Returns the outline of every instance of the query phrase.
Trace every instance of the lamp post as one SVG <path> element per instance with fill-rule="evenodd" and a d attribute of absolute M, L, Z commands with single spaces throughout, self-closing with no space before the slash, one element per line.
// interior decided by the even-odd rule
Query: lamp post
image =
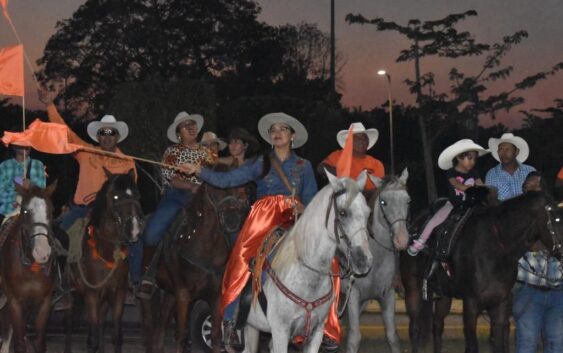
<path fill-rule="evenodd" d="M 390 155 L 391 173 L 393 176 L 395 172 L 394 165 L 394 151 L 393 128 L 393 109 L 392 105 L 391 84 L 391 76 L 384 70 L 380 70 L 376 73 L 380 76 L 386 76 L 388 84 L 388 90 L 389 112 L 389 123 L 390 145 Z"/>

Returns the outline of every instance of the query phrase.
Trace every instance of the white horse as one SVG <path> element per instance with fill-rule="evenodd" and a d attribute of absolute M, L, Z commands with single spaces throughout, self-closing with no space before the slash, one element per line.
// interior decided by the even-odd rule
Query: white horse
<path fill-rule="evenodd" d="M 304 353 L 317 353 L 322 340 L 324 324 L 333 300 L 333 274 L 331 270 L 331 264 L 337 249 L 347 254 L 352 270 L 358 274 L 368 273 L 372 263 L 372 256 L 369 249 L 367 225 L 370 210 L 361 191 L 366 180 L 364 174 L 358 182 L 348 178 L 339 179 L 327 173 L 330 184 L 320 190 L 307 207 L 301 217 L 282 240 L 262 288 L 263 292 L 267 299 L 267 313 L 263 312 L 260 305 L 252 305 L 244 330 L 245 336 L 245 352 L 254 353 L 258 352 L 259 331 L 272 332 L 272 353 L 287 353 L 288 341 L 297 336 L 304 336 Z"/>
<path fill-rule="evenodd" d="M 353 276 L 342 281 L 341 291 L 345 292 L 349 289 L 347 308 L 348 312 L 349 328 L 347 336 L 347 348 L 346 353 L 358 353 L 361 338 L 360 327 L 360 316 L 370 300 L 376 299 L 379 303 L 386 333 L 387 342 L 392 353 L 400 353 L 399 338 L 396 331 L 395 318 L 395 295 L 393 281 L 396 270 L 396 252 L 405 249 L 408 243 L 409 236 L 406 223 L 407 219 L 410 199 L 406 187 L 408 172 L 406 168 L 399 178 L 392 176 L 382 179 L 369 175 L 371 179 L 377 187 L 377 191 L 370 199 L 368 203 L 373 209 L 373 213 L 370 219 L 370 229 L 372 236 L 369 242 L 373 260 L 371 271 L 365 276 L 357 278 Z"/>

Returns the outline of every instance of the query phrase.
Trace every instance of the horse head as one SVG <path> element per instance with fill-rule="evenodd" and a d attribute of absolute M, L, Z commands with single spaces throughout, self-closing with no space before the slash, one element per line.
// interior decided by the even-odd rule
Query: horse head
<path fill-rule="evenodd" d="M 223 189 L 214 187 L 206 183 L 203 185 L 203 197 L 210 205 L 218 219 L 221 226 L 225 232 L 230 233 L 237 232 L 241 228 L 250 207 L 250 201 L 248 193 L 245 186 Z M 225 171 L 229 169 L 225 164 L 217 164 L 213 169 L 219 171 Z"/>
<path fill-rule="evenodd" d="M 409 234 L 407 224 L 409 213 L 410 198 L 406 188 L 408 176 L 408 170 L 405 168 L 399 177 L 391 176 L 382 179 L 372 175 L 368 175 L 377 188 L 377 190 L 370 201 L 370 206 L 373 201 L 373 223 L 377 222 L 389 229 L 391 234 L 393 247 L 397 250 L 405 250 L 408 244 Z M 370 225 L 373 229 L 376 225 Z"/>
<path fill-rule="evenodd" d="M 52 222 L 52 213 L 53 207 L 50 198 L 56 187 L 56 181 L 43 190 L 33 184 L 28 189 L 15 183 L 16 192 L 22 197 L 21 205 L 22 229 L 22 245 L 23 251 L 27 258 L 32 258 L 37 264 L 44 264 L 48 262 L 51 256 L 53 240 L 53 234 L 51 226 Z"/>
<path fill-rule="evenodd" d="M 326 173 L 331 187 L 333 191 L 326 217 L 325 224 L 328 229 L 332 226 L 328 224 L 331 208 L 334 212 L 334 239 L 337 245 L 338 251 L 344 255 L 349 263 L 349 266 L 355 274 L 361 275 L 366 273 L 371 269 L 372 263 L 372 255 L 369 248 L 368 233 L 366 226 L 370 211 L 363 195 L 362 190 L 365 184 L 366 178 L 364 173 L 359 177 L 357 182 L 349 178 L 338 178 L 327 172 Z"/>
<path fill-rule="evenodd" d="M 112 220 L 114 225 L 119 232 L 119 242 L 124 244 L 138 241 L 143 230 L 144 220 L 142 209 L 140 203 L 140 194 L 135 183 L 133 169 L 126 174 L 112 174 L 105 170 L 108 178 L 98 193 L 92 209 L 91 223 L 96 227 L 101 227 L 104 216 Z"/>

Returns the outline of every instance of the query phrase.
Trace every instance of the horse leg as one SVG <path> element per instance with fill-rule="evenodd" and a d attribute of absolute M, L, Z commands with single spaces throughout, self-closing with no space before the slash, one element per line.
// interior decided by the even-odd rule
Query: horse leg
<path fill-rule="evenodd" d="M 463 313 L 464 331 L 466 347 L 465 348 L 465 353 L 478 353 L 478 344 L 476 332 L 477 322 L 477 318 L 479 313 L 478 304 L 476 300 L 472 298 L 465 298 L 463 301 Z"/>
<path fill-rule="evenodd" d="M 185 288 L 178 288 L 175 293 L 176 313 L 176 318 L 177 322 L 176 329 L 176 353 L 183 353 L 185 348 L 188 343 L 188 317 L 189 305 L 191 300 L 189 291 Z"/>
<path fill-rule="evenodd" d="M 309 339 L 305 344 L 303 348 L 303 353 L 317 353 L 321 345 L 322 340 L 323 336 L 323 329 L 324 325 L 317 325 L 313 330 Z M 276 353 L 287 353 L 287 345 L 288 337 L 284 336 L 285 341 L 280 341 L 279 344 L 286 350 L 279 352 L 273 352 Z M 274 345 L 275 348 L 275 342 Z"/>
<path fill-rule="evenodd" d="M 400 341 L 397 333 L 395 319 L 395 292 L 391 286 L 386 292 L 384 297 L 379 300 L 380 307 L 386 333 L 387 342 L 390 349 L 392 353 L 400 353 Z"/>
<path fill-rule="evenodd" d="M 510 300 L 507 299 L 502 302 L 496 307 L 488 310 L 490 318 L 491 332 L 490 340 L 491 346 L 492 353 L 509 353 L 509 317 L 511 310 Z"/>
<path fill-rule="evenodd" d="M 442 350 L 442 341 L 444 326 L 445 317 L 449 314 L 451 307 L 452 302 L 451 298 L 443 297 L 435 302 L 435 308 L 433 316 L 432 324 L 432 328 L 434 347 L 434 353 L 440 353 Z"/>
<path fill-rule="evenodd" d="M 64 315 L 65 335 L 65 346 L 64 353 L 71 353 L 72 351 L 72 338 L 73 316 L 73 311 L 75 307 L 76 303 L 76 300 L 74 300 L 74 297 L 71 293 L 71 305 L 69 309 L 65 311 Z"/>
<path fill-rule="evenodd" d="M 35 331 L 36 335 L 35 340 L 35 353 L 46 353 L 46 347 L 45 336 L 46 326 L 50 311 L 51 307 L 50 308 L 52 297 L 52 295 L 48 295 L 43 301 L 40 305 L 39 309 L 36 316 L 35 323 Z"/>
<path fill-rule="evenodd" d="M 349 325 L 347 336 L 347 353 L 357 353 L 359 349 L 361 339 L 360 326 L 360 322 L 361 308 L 362 304 L 360 301 L 360 297 L 359 292 L 357 288 L 353 288 L 350 292 L 347 308 L 348 314 L 348 319 Z"/>
<path fill-rule="evenodd" d="M 8 301 L 10 317 L 13 330 L 13 334 L 12 338 L 14 343 L 14 353 L 26 353 L 25 330 L 25 323 L 23 314 L 23 309 L 19 302 L 15 298 L 10 298 L 13 299 Z"/>
<path fill-rule="evenodd" d="M 214 353 L 221 353 L 222 330 L 221 328 L 222 324 L 221 315 L 219 309 L 219 299 L 218 297 L 215 301 L 214 299 L 215 305 L 211 308 L 212 312 L 212 321 L 211 336 L 212 346 L 213 344 L 212 351 Z M 220 289 L 217 290 L 220 291 Z"/>
<path fill-rule="evenodd" d="M 151 299 L 141 299 L 139 300 L 141 308 L 142 322 L 142 331 L 144 335 L 145 353 L 152 353 L 156 350 L 155 344 L 155 340 L 153 336 L 156 332 L 155 324 L 156 322 L 155 313 L 154 309 L 158 308 L 159 304 L 158 300 L 160 296 L 155 293 Z"/>
<path fill-rule="evenodd" d="M 100 317 L 98 308 L 99 304 L 96 294 L 88 293 L 85 298 L 85 302 L 89 326 L 89 330 L 87 342 L 88 353 L 94 353 L 98 352 L 100 341 Z"/>
<path fill-rule="evenodd" d="M 244 327 L 244 349 L 243 353 L 258 353 L 259 347 L 259 330 L 247 324 Z M 287 341 L 286 344 L 287 346 Z"/>
<path fill-rule="evenodd" d="M 168 293 L 164 292 L 163 297 L 163 301 L 161 306 L 160 317 L 157 328 L 157 332 L 155 336 L 157 350 L 155 351 L 159 353 L 164 353 L 164 340 L 166 328 L 171 318 L 172 311 L 175 306 L 175 297 Z"/>
<path fill-rule="evenodd" d="M 112 317 L 113 321 L 112 336 L 112 342 L 114 346 L 114 353 L 121 353 L 122 349 L 123 339 L 122 326 L 121 326 L 124 309 L 124 305 L 126 293 L 126 285 L 125 287 L 118 289 L 115 298 L 113 305 Z"/>
<path fill-rule="evenodd" d="M 412 353 L 417 353 L 420 351 L 427 351 L 428 341 L 430 335 L 432 312 L 432 302 L 427 302 L 422 300 L 421 287 L 417 287 L 417 279 L 413 277 L 409 281 L 405 281 L 405 303 L 408 315 L 409 315 L 409 335 Z"/>
<path fill-rule="evenodd" d="M 104 353 L 105 351 L 105 324 L 110 305 L 111 304 L 107 301 L 103 301 L 100 303 L 99 316 L 98 315 L 99 323 L 99 329 L 98 333 L 99 339 L 99 351 L 100 353 Z"/>

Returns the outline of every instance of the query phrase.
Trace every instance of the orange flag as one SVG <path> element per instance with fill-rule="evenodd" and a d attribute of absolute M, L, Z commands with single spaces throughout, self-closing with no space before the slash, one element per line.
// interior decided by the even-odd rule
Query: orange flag
<path fill-rule="evenodd" d="M 338 177 L 351 177 L 351 172 L 353 156 L 353 125 L 351 125 L 349 129 L 344 148 L 342 153 L 337 163 L 336 169 Z"/>
<path fill-rule="evenodd" d="M 2 8 L 3 15 L 9 20 L 10 20 L 10 18 L 8 14 L 7 7 L 8 0 L 0 0 L 0 4 Z"/>
<path fill-rule="evenodd" d="M 16 46 L 4 48 L 0 48 L 0 95 L 23 96 L 24 94 L 24 78 L 23 55 L 23 45 L 16 45 Z"/>
<path fill-rule="evenodd" d="M 54 123 L 45 123 L 36 118 L 25 131 L 17 133 L 5 131 L 2 141 L 6 146 L 12 144 L 31 147 L 42 152 L 56 154 L 65 154 L 72 153 L 82 148 L 82 146 L 68 142 L 68 128 L 66 125 Z"/>

